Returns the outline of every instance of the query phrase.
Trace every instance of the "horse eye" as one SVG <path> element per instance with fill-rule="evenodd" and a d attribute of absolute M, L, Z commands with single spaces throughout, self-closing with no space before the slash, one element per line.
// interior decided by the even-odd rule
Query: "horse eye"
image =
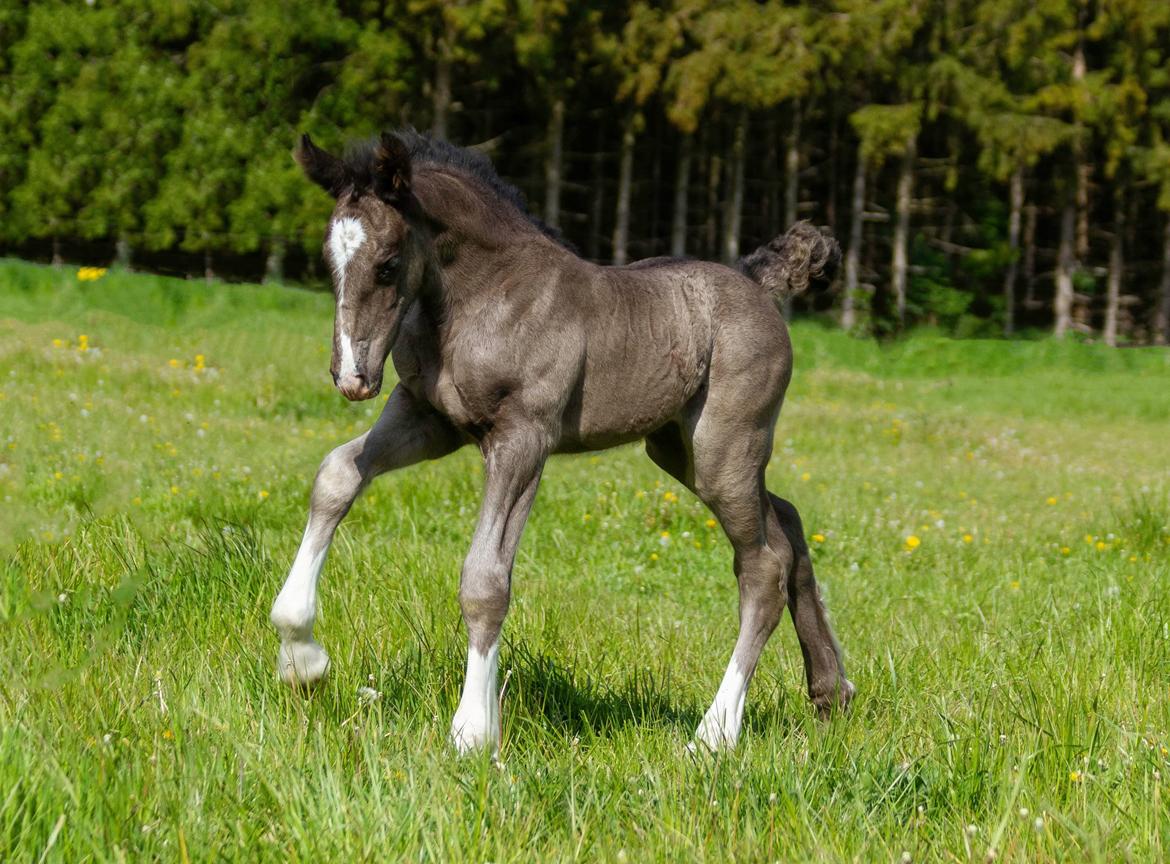
<path fill-rule="evenodd" d="M 376 275 L 379 282 L 386 283 L 391 282 L 395 279 L 398 263 L 398 257 L 394 256 L 381 264 L 377 268 Z"/>

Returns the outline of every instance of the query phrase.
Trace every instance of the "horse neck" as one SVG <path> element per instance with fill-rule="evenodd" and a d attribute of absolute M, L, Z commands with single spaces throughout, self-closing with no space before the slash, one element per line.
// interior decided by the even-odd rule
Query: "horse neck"
<path fill-rule="evenodd" d="M 449 307 L 474 300 L 481 294 L 490 291 L 499 280 L 499 274 L 510 269 L 509 264 L 535 243 L 545 244 L 567 254 L 572 254 L 552 242 L 511 203 L 500 199 L 474 181 L 469 181 L 453 172 L 434 170 L 419 173 L 414 185 L 416 197 L 432 223 L 437 226 L 431 258 L 437 279 L 429 280 L 441 292 L 443 305 Z"/>

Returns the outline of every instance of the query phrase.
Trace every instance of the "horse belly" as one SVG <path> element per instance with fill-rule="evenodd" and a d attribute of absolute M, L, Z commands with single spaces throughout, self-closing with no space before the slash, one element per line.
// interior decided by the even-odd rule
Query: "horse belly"
<path fill-rule="evenodd" d="M 657 334 L 658 338 L 610 338 L 604 352 L 592 344 L 582 379 L 565 425 L 565 444 L 576 449 L 601 449 L 641 438 L 668 422 L 701 388 L 706 378 L 709 358 L 689 332 L 671 334 Z"/>

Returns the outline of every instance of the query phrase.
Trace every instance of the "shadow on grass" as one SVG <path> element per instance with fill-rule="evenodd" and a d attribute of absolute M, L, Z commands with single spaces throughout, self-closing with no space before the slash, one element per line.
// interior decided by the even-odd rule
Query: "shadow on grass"
<path fill-rule="evenodd" d="M 566 736 L 608 736 L 623 728 L 676 729 L 680 735 L 690 738 L 707 706 L 678 695 L 669 669 L 665 674 L 635 665 L 614 686 L 575 675 L 547 654 L 534 652 L 525 645 L 513 643 L 507 665 L 512 671 L 506 695 L 510 711 L 530 717 Z M 758 703 L 746 711 L 745 732 L 753 735 L 780 730 L 785 735 L 801 724 L 804 715 L 787 700 L 774 698 L 776 692 L 770 688 L 760 690 Z"/>

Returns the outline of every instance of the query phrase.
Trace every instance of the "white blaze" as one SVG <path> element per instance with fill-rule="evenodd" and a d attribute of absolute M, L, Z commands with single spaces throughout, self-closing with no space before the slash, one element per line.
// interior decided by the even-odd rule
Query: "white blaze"
<path fill-rule="evenodd" d="M 360 221 L 351 217 L 342 217 L 333 221 L 329 236 L 328 245 L 337 281 L 338 292 L 339 338 L 341 354 L 341 366 L 339 372 L 339 378 L 357 374 L 356 365 L 351 339 L 345 328 L 344 320 L 340 316 L 345 297 L 346 268 L 367 237 Z"/>

